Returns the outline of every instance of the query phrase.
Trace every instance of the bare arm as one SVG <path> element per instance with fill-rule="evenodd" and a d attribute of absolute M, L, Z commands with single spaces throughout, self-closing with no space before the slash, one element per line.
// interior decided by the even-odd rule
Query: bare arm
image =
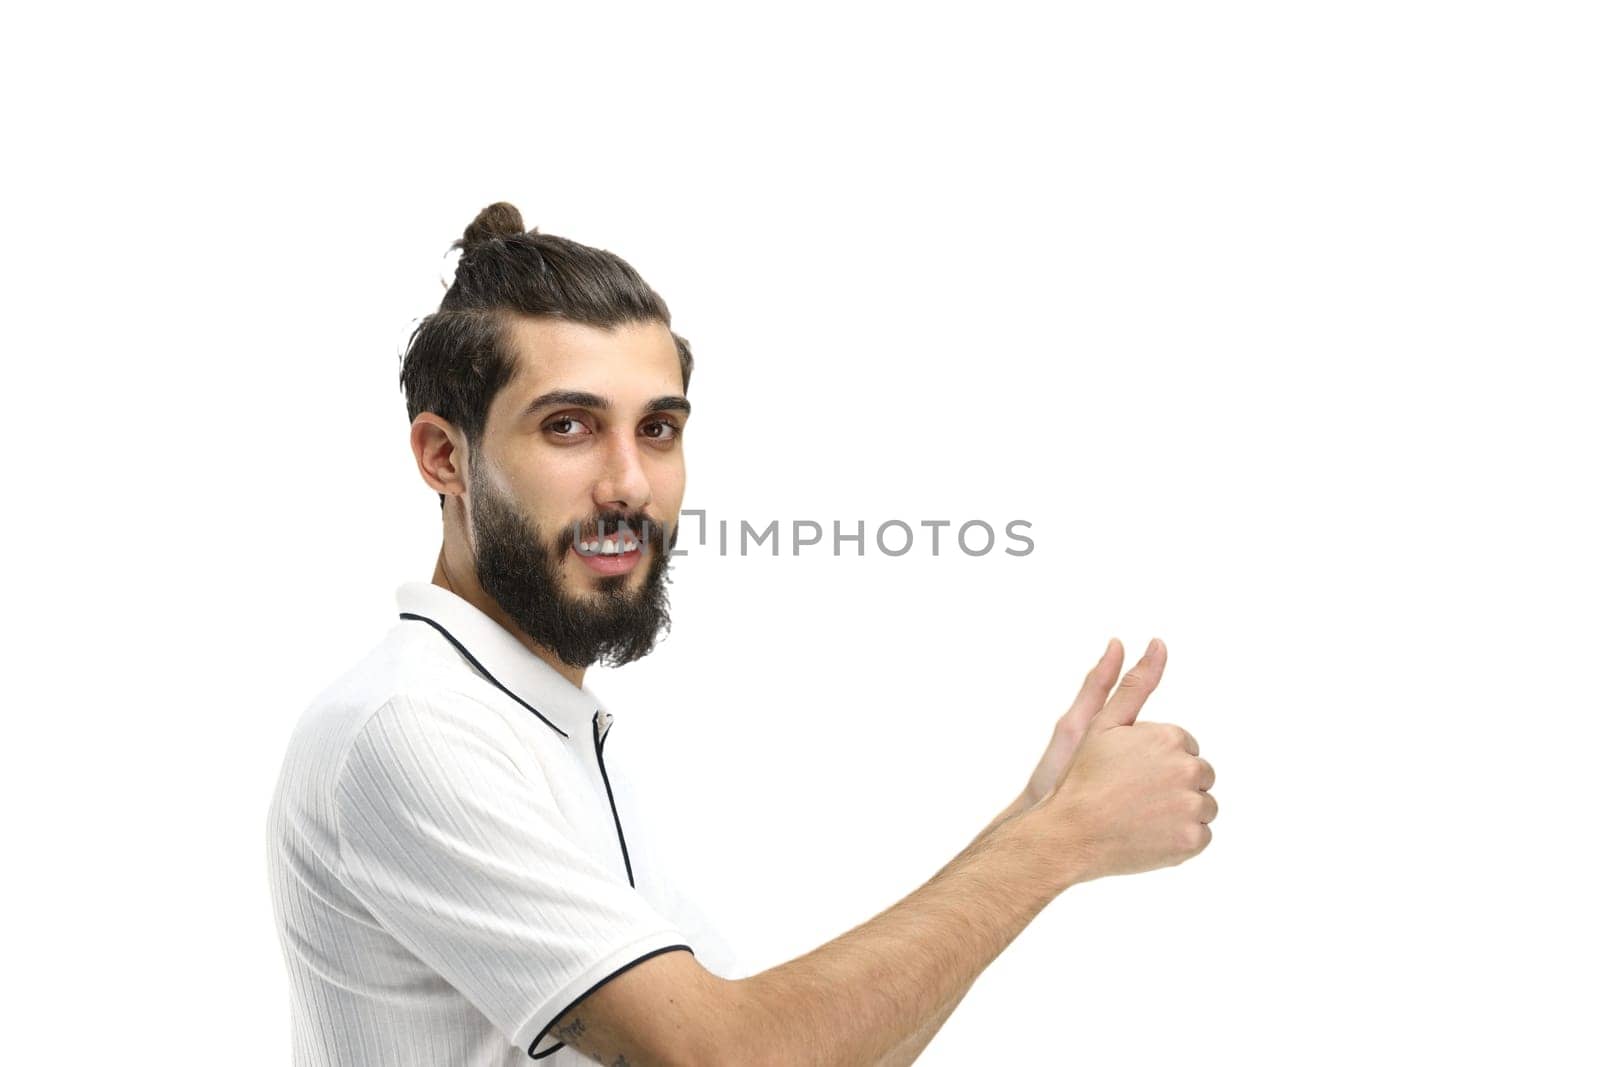
<path fill-rule="evenodd" d="M 974 839 L 974 845 L 999 825 L 1039 802 L 1053 791 L 1060 780 L 1092 718 L 1103 707 L 1120 670 L 1122 655 L 1121 643 L 1112 638 L 1100 659 L 1087 674 L 1073 703 L 1055 724 L 1049 744 L 1022 793 Z M 906 1067 L 915 1061 L 970 989 L 969 984 L 962 987 L 936 1016 L 899 1044 L 878 1067 Z"/>
<path fill-rule="evenodd" d="M 801 957 L 748 978 L 729 981 L 709 973 L 689 952 L 666 952 L 620 973 L 559 1017 L 551 1033 L 561 1040 L 612 1067 L 799 1067 L 856 1067 L 882 1064 L 889 1055 L 915 1055 L 942 1021 L 978 975 L 1071 879 L 1072 864 L 1057 849 L 1058 836 L 1047 833 L 1054 815 L 1036 808 L 995 824 L 924 885 L 873 919 Z"/>
<path fill-rule="evenodd" d="M 1132 722 L 1164 666 L 1165 649 L 1155 642 L 1115 695 L 1086 725 L 1066 773 L 1042 800 L 997 821 L 924 885 L 876 917 L 804 956 L 746 979 L 729 981 L 710 974 L 687 952 L 665 952 L 623 972 L 587 996 L 558 1021 L 556 1034 L 587 1054 L 614 1067 L 664 1065 L 863 1067 L 896 1056 L 914 1056 L 977 976 L 1057 894 L 1080 881 L 1177 864 L 1205 847 L 1216 805 L 1207 792 L 1213 776 L 1189 733 L 1173 725 Z"/>
<path fill-rule="evenodd" d="M 953 998 L 948 1001 L 934 1018 L 925 1023 L 909 1037 L 900 1042 L 877 1067 L 907 1067 L 914 1063 L 944 1024 L 964 997 L 971 986 L 970 981 L 959 988 Z M 1021 813 L 1030 804 L 1023 794 L 1013 802 L 984 828 L 973 840 L 969 846 L 977 844 L 999 825 Z"/>
<path fill-rule="evenodd" d="M 746 1022 L 731 1034 L 728 1060 L 742 1064 L 879 1064 L 903 1047 L 913 1059 L 981 972 L 1071 880 L 1066 865 L 1024 815 L 1000 823 L 957 856 L 932 879 L 890 909 L 806 955 L 737 983 L 735 999 Z"/>

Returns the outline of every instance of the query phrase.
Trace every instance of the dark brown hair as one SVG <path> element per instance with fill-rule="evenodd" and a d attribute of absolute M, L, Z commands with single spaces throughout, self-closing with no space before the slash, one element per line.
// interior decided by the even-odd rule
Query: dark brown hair
<path fill-rule="evenodd" d="M 447 420 L 463 432 L 472 452 L 480 447 L 491 401 L 514 375 L 516 364 L 506 327 L 511 314 L 555 317 L 599 328 L 656 320 L 671 329 L 671 315 L 665 302 L 628 263 L 613 253 L 524 227 L 520 212 L 510 203 L 498 202 L 482 210 L 450 248 L 462 250 L 454 279 L 437 310 L 415 327 L 401 360 L 400 385 L 406 397 L 408 421 L 427 410 Z M 689 342 L 673 331 L 686 391 L 693 364 Z"/>

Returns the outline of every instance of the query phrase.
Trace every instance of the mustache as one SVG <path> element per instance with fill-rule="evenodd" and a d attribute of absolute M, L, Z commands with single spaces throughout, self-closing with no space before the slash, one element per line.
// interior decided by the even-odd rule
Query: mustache
<path fill-rule="evenodd" d="M 640 543 L 644 549 L 664 553 L 676 543 L 676 529 L 642 512 L 630 513 L 611 512 L 573 521 L 563 526 L 557 539 L 558 556 L 581 542 L 628 537 Z"/>

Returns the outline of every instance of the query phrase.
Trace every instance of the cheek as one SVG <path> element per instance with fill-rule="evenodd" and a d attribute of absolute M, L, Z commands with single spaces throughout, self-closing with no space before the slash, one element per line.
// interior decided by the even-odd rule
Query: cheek
<path fill-rule="evenodd" d="M 526 473 L 516 481 L 513 488 L 525 513 L 536 521 L 545 536 L 554 539 L 564 528 L 591 515 L 592 507 L 584 487 L 584 480 L 556 467 L 545 467 L 537 475 Z"/>
<path fill-rule="evenodd" d="M 684 466 L 680 462 L 673 466 L 659 471 L 652 481 L 652 495 L 655 507 L 663 513 L 677 514 L 684 494 L 686 482 Z"/>

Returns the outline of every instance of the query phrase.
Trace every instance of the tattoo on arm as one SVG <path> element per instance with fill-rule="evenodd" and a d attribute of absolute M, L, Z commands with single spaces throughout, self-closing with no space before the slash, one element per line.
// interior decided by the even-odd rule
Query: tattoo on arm
<path fill-rule="evenodd" d="M 562 1042 L 576 1046 L 575 1039 L 588 1033 L 588 1028 L 581 1016 L 573 1016 L 567 1021 L 552 1029 L 552 1034 Z M 619 1053 L 614 1060 L 610 1063 L 609 1067 L 632 1067 L 631 1063 L 626 1058 L 624 1054 Z M 602 1054 L 594 1050 L 593 1055 L 598 1056 Z"/>

